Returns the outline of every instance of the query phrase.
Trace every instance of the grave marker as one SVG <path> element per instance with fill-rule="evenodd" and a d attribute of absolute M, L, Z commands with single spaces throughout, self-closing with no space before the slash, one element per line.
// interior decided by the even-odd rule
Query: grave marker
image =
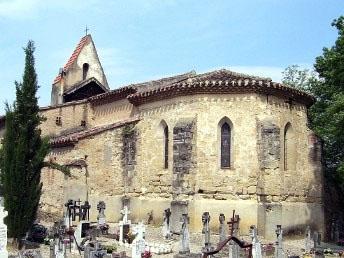
<path fill-rule="evenodd" d="M 170 208 L 164 210 L 163 221 L 163 225 L 162 232 L 165 239 L 170 239 L 172 234 L 171 235 L 170 224 L 170 220 L 171 212 Z"/>
<path fill-rule="evenodd" d="M 219 224 L 220 222 L 219 229 L 219 242 L 222 242 L 227 238 L 226 233 L 226 228 L 224 223 L 225 221 L 225 216 L 222 212 L 219 216 Z"/>

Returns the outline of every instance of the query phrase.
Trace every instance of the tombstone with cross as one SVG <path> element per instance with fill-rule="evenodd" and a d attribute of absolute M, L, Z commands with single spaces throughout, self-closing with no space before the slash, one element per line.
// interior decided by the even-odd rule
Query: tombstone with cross
<path fill-rule="evenodd" d="M 277 241 L 276 239 L 275 248 L 275 258 L 282 258 L 284 257 L 283 244 L 283 231 L 281 225 L 277 225 L 275 230 Z"/>
<path fill-rule="evenodd" d="M 220 222 L 219 229 L 219 242 L 223 242 L 227 238 L 226 233 L 225 220 L 225 216 L 222 212 L 219 216 L 219 224 Z"/>
<path fill-rule="evenodd" d="M 257 230 L 255 226 L 253 224 L 250 228 L 250 236 L 252 240 L 252 258 L 262 258 L 262 254 L 261 245 L 258 239 L 257 234 Z"/>
<path fill-rule="evenodd" d="M 145 240 L 145 227 L 143 223 L 141 221 L 139 224 L 133 227 L 133 232 L 136 236 L 132 244 L 132 258 L 141 258 L 143 253 L 145 252 L 146 243 Z"/>
<path fill-rule="evenodd" d="M 129 211 L 127 206 L 123 206 L 125 207 L 121 210 L 121 214 L 123 215 L 122 221 L 119 222 L 120 229 L 120 233 L 119 240 L 120 242 L 124 242 L 124 239 L 128 237 L 127 236 L 130 230 L 131 221 L 128 218 L 129 213 L 130 215 L 130 211 Z"/>
<path fill-rule="evenodd" d="M 181 221 L 180 221 L 182 225 L 181 226 L 181 232 L 180 249 L 179 254 L 186 254 L 190 253 L 189 240 L 189 228 L 188 230 L 189 219 L 188 214 L 182 214 Z"/>
<path fill-rule="evenodd" d="M 308 226 L 306 227 L 305 242 L 305 251 L 306 253 L 310 253 L 312 246 L 313 243 L 312 242 L 311 231 L 310 226 Z"/>
<path fill-rule="evenodd" d="M 204 248 L 202 248 L 206 251 L 210 251 L 211 247 L 210 238 L 210 230 L 209 226 L 210 220 L 210 216 L 209 212 L 204 212 L 202 216 L 202 220 L 203 228 L 202 233 L 204 233 Z"/>
<path fill-rule="evenodd" d="M 162 232 L 165 239 L 170 239 L 172 235 L 171 233 L 170 226 L 170 220 L 171 212 L 170 208 L 164 210 L 163 219 L 163 225 Z"/>

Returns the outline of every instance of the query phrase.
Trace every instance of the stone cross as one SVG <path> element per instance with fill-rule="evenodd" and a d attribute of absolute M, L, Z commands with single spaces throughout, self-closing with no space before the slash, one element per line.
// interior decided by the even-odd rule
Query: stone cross
<path fill-rule="evenodd" d="M 105 211 L 106 205 L 104 201 L 100 201 L 97 205 L 97 209 L 99 212 L 98 217 L 97 215 L 98 226 L 103 225 L 107 224 L 106 223 L 106 217 L 104 213 Z"/>
<path fill-rule="evenodd" d="M 130 219 L 129 221 L 128 218 L 128 214 L 130 214 L 130 212 L 127 207 L 128 206 L 123 206 L 125 207 L 121 210 L 121 214 L 123 215 L 122 221 L 119 222 L 120 229 L 120 233 L 119 240 L 120 242 L 124 242 L 124 235 L 126 231 L 129 231 L 131 223 Z"/>
<path fill-rule="evenodd" d="M 181 234 L 180 249 L 179 253 L 182 254 L 188 254 L 190 253 L 189 240 L 189 232 L 188 228 L 189 220 L 188 214 L 182 214 L 182 216 L 180 222 L 182 223 L 181 230 Z"/>
<path fill-rule="evenodd" d="M 5 211 L 3 206 L 0 205 L 0 258 L 5 257 L 7 258 L 8 257 L 7 246 L 7 226 L 4 222 L 4 218 L 8 215 L 7 211 Z"/>
<path fill-rule="evenodd" d="M 210 227 L 209 229 L 210 216 L 209 212 L 204 212 L 202 216 L 202 218 L 203 228 L 202 233 L 204 233 L 204 248 L 202 248 L 206 251 L 209 251 L 211 246 L 210 237 Z"/>
<path fill-rule="evenodd" d="M 170 239 L 172 234 L 171 235 L 170 224 L 170 220 L 171 212 L 170 208 L 164 210 L 163 223 L 163 227 L 162 232 L 165 239 Z"/>
<path fill-rule="evenodd" d="M 123 216 L 122 220 L 123 224 L 131 224 L 130 220 L 128 220 L 128 216 L 131 212 L 129 211 L 127 206 L 123 206 L 125 207 L 121 210 L 121 213 Z"/>
<path fill-rule="evenodd" d="M 222 242 L 227 238 L 226 233 L 226 228 L 224 223 L 225 221 L 225 216 L 222 212 L 219 216 L 219 223 L 220 221 L 219 230 L 219 242 Z"/>
<path fill-rule="evenodd" d="M 283 231 L 281 227 L 281 225 L 277 225 L 277 227 L 275 231 L 277 240 L 275 244 L 275 258 L 282 258 L 284 257 L 283 246 Z"/>
<path fill-rule="evenodd" d="M 257 230 L 255 226 L 253 224 L 250 228 L 250 236 L 252 240 L 252 258 L 262 258 L 262 254 L 261 245 L 258 239 L 257 234 Z"/>
<path fill-rule="evenodd" d="M 305 244 L 305 251 L 306 253 L 310 253 L 310 251 L 312 247 L 311 231 L 309 226 L 307 226 L 306 229 Z"/>
<path fill-rule="evenodd" d="M 133 232 L 136 236 L 132 244 L 132 258 L 141 258 L 142 253 L 144 253 L 146 245 L 145 238 L 145 227 L 142 222 L 137 225 L 133 227 Z"/>

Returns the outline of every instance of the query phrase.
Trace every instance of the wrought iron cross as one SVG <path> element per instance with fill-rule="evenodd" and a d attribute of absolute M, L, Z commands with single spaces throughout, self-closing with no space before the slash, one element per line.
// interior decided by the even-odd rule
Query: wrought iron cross
<path fill-rule="evenodd" d="M 89 29 L 88 28 L 86 24 L 85 33 L 87 37 Z"/>

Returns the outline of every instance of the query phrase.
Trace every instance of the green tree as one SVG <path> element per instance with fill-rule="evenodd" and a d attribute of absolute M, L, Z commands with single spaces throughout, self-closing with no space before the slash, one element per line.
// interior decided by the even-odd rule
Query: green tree
<path fill-rule="evenodd" d="M 312 86 L 313 84 L 317 82 L 317 80 L 315 72 L 308 69 L 302 69 L 297 65 L 291 65 L 286 68 L 282 73 L 282 82 L 284 85 L 308 92 L 309 93 L 311 92 Z"/>
<path fill-rule="evenodd" d="M 328 175 L 336 180 L 344 190 L 344 17 L 342 16 L 333 21 L 332 25 L 338 30 L 338 37 L 334 45 L 330 48 L 324 48 L 322 55 L 316 58 L 315 69 L 319 76 L 319 80 L 311 89 L 317 100 L 315 104 L 311 107 L 310 112 L 312 125 L 314 130 L 324 141 L 323 151 L 326 171 Z"/>
<path fill-rule="evenodd" d="M 6 223 L 8 227 L 8 235 L 16 240 L 22 238 L 30 228 L 35 220 L 41 194 L 42 184 L 40 180 L 41 170 L 44 166 L 50 166 L 61 170 L 67 174 L 69 170 L 57 164 L 46 163 L 44 160 L 49 151 L 49 142 L 48 138 L 42 138 L 39 126 L 43 120 L 39 113 L 39 108 L 36 95 L 38 88 L 34 54 L 35 49 L 33 41 L 29 41 L 25 50 L 25 68 L 22 83 L 15 83 L 16 87 L 16 100 L 12 108 L 8 104 L 6 110 L 6 118 L 5 133 L 2 147 L 0 153 L 1 182 L 3 187 L 5 208 L 8 212 L 6 219 Z"/>

